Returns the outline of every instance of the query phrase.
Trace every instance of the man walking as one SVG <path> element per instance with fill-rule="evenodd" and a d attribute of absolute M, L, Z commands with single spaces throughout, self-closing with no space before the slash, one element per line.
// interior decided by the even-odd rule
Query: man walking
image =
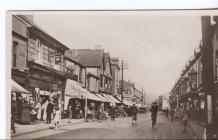
<path fill-rule="evenodd" d="M 51 115 L 53 111 L 53 104 L 51 100 L 49 98 L 49 100 L 46 111 L 47 115 L 47 119 L 46 117 L 47 121 L 48 122 L 46 123 L 51 124 Z"/>
<path fill-rule="evenodd" d="M 135 104 L 134 103 L 131 109 L 132 119 L 132 123 L 136 123 L 137 119 L 137 116 L 138 110 Z"/>
<path fill-rule="evenodd" d="M 157 117 L 158 110 L 158 106 L 156 102 L 154 102 L 150 110 L 151 114 L 151 118 L 153 123 L 151 123 L 155 125 L 154 126 L 156 125 Z M 153 125 L 152 124 L 152 126 L 153 126 Z"/>

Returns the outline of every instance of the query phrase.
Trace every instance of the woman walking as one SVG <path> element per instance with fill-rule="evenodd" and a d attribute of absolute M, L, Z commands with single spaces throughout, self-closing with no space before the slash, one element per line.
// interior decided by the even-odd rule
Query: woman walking
<path fill-rule="evenodd" d="M 56 106 L 55 110 L 54 123 L 54 127 L 55 125 L 54 129 L 57 129 L 58 128 L 61 116 L 61 112 L 59 108 L 57 107 Z"/>
<path fill-rule="evenodd" d="M 72 106 L 70 104 L 68 108 L 69 116 L 68 123 L 71 123 L 72 115 Z"/>

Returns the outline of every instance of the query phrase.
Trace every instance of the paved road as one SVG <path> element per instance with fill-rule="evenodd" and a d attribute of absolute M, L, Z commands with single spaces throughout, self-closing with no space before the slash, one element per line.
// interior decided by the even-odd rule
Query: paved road
<path fill-rule="evenodd" d="M 152 129 L 151 126 L 150 118 L 149 114 L 145 115 L 146 114 L 140 114 L 138 117 L 138 121 L 137 125 L 133 126 L 131 123 L 131 118 L 127 118 L 117 119 L 115 123 L 110 121 L 104 122 L 103 123 L 93 122 L 84 123 L 76 127 L 77 126 L 69 126 L 63 127 L 58 130 L 52 130 L 57 134 L 53 134 L 48 136 L 40 137 L 40 139 L 193 139 L 194 137 L 190 134 L 186 135 L 181 133 L 182 131 L 182 127 L 180 123 L 178 122 L 170 122 L 162 116 L 160 115 L 159 114 L 157 126 L 156 127 Z"/>

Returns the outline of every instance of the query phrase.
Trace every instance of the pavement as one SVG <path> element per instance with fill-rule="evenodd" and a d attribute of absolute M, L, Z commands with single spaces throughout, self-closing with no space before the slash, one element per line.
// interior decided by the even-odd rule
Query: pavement
<path fill-rule="evenodd" d="M 157 126 L 154 128 L 151 127 L 150 114 L 139 114 L 137 124 L 135 125 L 132 124 L 131 118 L 116 118 L 115 122 L 108 120 L 102 123 L 98 122 L 84 122 L 84 120 L 78 123 L 74 123 L 63 125 L 58 129 L 50 129 L 48 128 L 40 131 L 30 132 L 25 134 L 19 135 L 12 137 L 12 139 L 195 139 L 196 137 L 191 130 L 188 130 L 188 134 L 183 134 L 182 132 L 183 128 L 180 122 L 171 122 L 162 115 L 158 115 Z"/>
<path fill-rule="evenodd" d="M 11 133 L 11 137 L 12 139 L 18 137 L 23 136 L 37 132 L 38 132 L 50 129 L 51 128 L 54 126 L 53 122 L 50 124 L 46 124 L 45 121 L 39 121 L 39 122 L 28 124 L 30 125 L 24 125 L 16 123 L 15 124 L 16 133 L 15 134 Z M 71 123 L 68 123 L 68 119 L 61 119 L 59 125 L 61 127 L 68 125 L 76 124 L 84 122 L 84 119 L 71 119 Z"/>
<path fill-rule="evenodd" d="M 204 137 L 204 127 L 202 125 L 195 123 L 197 122 L 189 121 L 189 125 L 188 126 L 190 127 L 190 131 L 192 131 L 193 135 L 195 135 L 197 139 L 203 139 Z"/>

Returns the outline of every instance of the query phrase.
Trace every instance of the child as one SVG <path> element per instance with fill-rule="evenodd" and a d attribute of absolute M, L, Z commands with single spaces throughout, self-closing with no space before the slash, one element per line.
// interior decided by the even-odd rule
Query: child
<path fill-rule="evenodd" d="M 54 123 L 55 126 L 54 129 L 57 129 L 58 127 L 61 116 L 61 112 L 59 108 L 57 106 L 55 109 Z"/>

